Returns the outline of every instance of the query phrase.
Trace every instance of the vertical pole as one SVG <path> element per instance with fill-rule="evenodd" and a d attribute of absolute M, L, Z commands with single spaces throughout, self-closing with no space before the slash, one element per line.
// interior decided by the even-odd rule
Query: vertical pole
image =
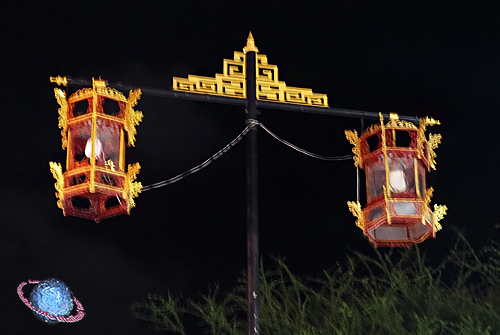
<path fill-rule="evenodd" d="M 259 281 L 259 266 L 258 262 L 259 258 L 258 227 L 258 199 L 257 146 L 257 127 L 253 126 L 249 131 L 246 140 L 247 188 L 247 263 L 248 285 L 247 299 L 248 303 L 248 335 L 257 335 L 259 332 L 258 315 Z M 246 105 L 246 125 L 257 119 L 256 96 L 256 52 L 258 52 L 253 42 L 253 37 L 250 33 L 245 49 L 246 55 L 246 96 L 247 100 Z"/>

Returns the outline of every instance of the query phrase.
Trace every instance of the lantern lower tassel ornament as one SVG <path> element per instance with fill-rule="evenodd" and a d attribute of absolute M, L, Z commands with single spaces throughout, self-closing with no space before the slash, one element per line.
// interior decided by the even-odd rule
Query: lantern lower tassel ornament
<path fill-rule="evenodd" d="M 74 93 L 68 99 L 61 89 L 55 88 L 55 95 L 59 105 L 59 125 L 61 129 L 63 149 L 67 149 L 66 172 L 62 170 L 61 164 L 50 162 L 50 169 L 56 181 L 55 185 L 58 207 L 62 209 L 64 214 L 97 221 L 123 214 L 128 214 L 135 204 L 133 199 L 140 193 L 142 186 L 135 180 L 140 168 L 139 162 L 125 168 L 125 146 L 134 146 L 136 129 L 143 116 L 142 112 L 133 109 L 140 97 L 140 90 L 130 91 L 128 99 L 118 90 L 107 87 L 103 79 L 94 80 L 92 88 L 83 88 Z"/>
<path fill-rule="evenodd" d="M 364 209 L 359 202 L 348 202 L 349 209 L 357 219 L 356 224 L 376 247 L 409 247 L 415 244 L 420 243 L 430 237 L 435 237 L 436 232 L 442 228 L 439 222 L 446 213 L 447 207 L 443 205 L 434 205 L 434 213 L 429 206 L 434 188 L 426 186 L 426 170 L 435 169 L 435 150 L 442 139 L 440 134 L 431 134 L 426 138 L 425 132 L 428 125 L 440 124 L 439 121 L 426 117 L 421 120 L 418 128 L 412 123 L 400 120 L 396 114 L 391 114 L 389 122 L 384 124 L 383 116 L 380 114 L 380 124 L 374 124 L 362 133 L 361 137 L 354 131 L 345 131 L 347 139 L 354 145 L 353 151 L 355 165 L 365 170 L 367 197 Z"/>

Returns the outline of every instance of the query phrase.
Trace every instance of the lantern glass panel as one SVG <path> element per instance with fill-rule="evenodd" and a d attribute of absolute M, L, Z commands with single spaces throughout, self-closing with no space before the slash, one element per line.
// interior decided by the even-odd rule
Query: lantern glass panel
<path fill-rule="evenodd" d="M 405 226 L 397 226 L 393 225 L 391 226 L 382 226 L 375 229 L 369 230 L 370 235 L 375 239 L 381 241 L 408 240 L 408 234 L 407 230 Z"/>
<path fill-rule="evenodd" d="M 69 154 L 71 155 L 68 158 L 70 166 L 69 167 L 70 169 L 79 167 L 83 166 L 87 166 L 90 164 L 90 160 L 86 154 L 87 144 L 91 137 L 91 123 L 90 119 L 85 121 L 79 122 L 73 125 L 70 129 L 71 138 L 69 142 L 71 147 Z"/>
<path fill-rule="evenodd" d="M 408 228 L 409 235 L 410 239 L 417 239 L 421 237 L 428 232 L 429 232 L 430 228 L 429 226 L 419 223 L 417 224 L 415 224 L 409 227 Z"/>
<path fill-rule="evenodd" d="M 384 163 L 383 155 L 380 155 L 376 161 L 372 162 L 366 166 L 367 188 L 367 202 L 369 203 L 375 198 L 383 194 L 383 187 L 386 182 L 386 175 Z"/>
<path fill-rule="evenodd" d="M 398 153 L 388 153 L 389 169 L 389 185 L 391 193 L 396 194 L 416 195 L 415 180 L 414 159 L 412 155 L 409 153 L 396 152 Z"/>
<path fill-rule="evenodd" d="M 418 186 L 421 197 L 423 197 L 425 192 L 426 186 L 426 170 L 424 165 L 419 161 L 418 162 L 418 178 L 419 184 Z"/>
<path fill-rule="evenodd" d="M 119 125 L 110 122 L 106 120 L 98 120 L 97 125 L 96 137 L 100 142 L 102 146 L 102 150 L 100 154 L 97 158 L 97 163 L 99 166 L 103 166 L 111 161 L 117 169 L 119 165 L 120 135 L 120 129 Z"/>
<path fill-rule="evenodd" d="M 371 221 L 375 220 L 381 217 L 383 212 L 383 208 L 380 206 L 378 206 L 370 211 L 368 216 L 368 220 Z"/>
<path fill-rule="evenodd" d="M 393 207 L 396 215 L 415 215 L 417 210 L 416 206 L 413 202 L 405 201 L 396 201 L 398 202 L 394 202 Z"/>
<path fill-rule="evenodd" d="M 431 210 L 428 207 L 425 212 L 426 213 L 425 217 L 426 221 L 430 224 L 434 224 L 433 223 L 432 217 L 433 218 Z"/>

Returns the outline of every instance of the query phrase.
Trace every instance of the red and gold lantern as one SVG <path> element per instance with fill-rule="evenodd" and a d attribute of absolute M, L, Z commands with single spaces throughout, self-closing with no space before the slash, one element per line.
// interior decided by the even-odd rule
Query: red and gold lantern
<path fill-rule="evenodd" d="M 441 134 L 431 134 L 426 138 L 425 132 L 428 125 L 440 124 L 439 121 L 426 117 L 421 120 L 418 128 L 412 123 L 400 120 L 396 114 L 391 114 L 389 121 L 386 125 L 381 114 L 380 124 L 375 124 L 365 130 L 359 138 L 356 131 L 346 131 L 347 138 L 354 146 L 353 150 L 355 165 L 364 170 L 366 177 L 366 205 L 362 210 L 360 202 L 348 202 L 349 209 L 358 218 L 356 224 L 376 247 L 409 247 L 415 244 L 420 243 L 430 237 L 435 237 L 436 232 L 442 228 L 439 222 L 446 213 L 447 208 L 443 205 L 434 205 L 434 211 L 429 207 L 434 188 L 426 186 L 426 172 L 435 169 L 435 151 L 441 140 Z"/>
<path fill-rule="evenodd" d="M 142 185 L 135 180 L 140 168 L 139 162 L 125 168 L 125 147 L 134 146 L 136 129 L 143 116 L 142 112 L 133 109 L 140 97 L 140 90 L 130 91 L 128 98 L 115 89 L 107 87 L 104 80 L 94 79 L 92 88 L 83 88 L 74 93 L 68 98 L 63 90 L 55 88 L 55 95 L 59 105 L 59 125 L 61 129 L 63 149 L 67 149 L 66 170 L 63 174 L 61 164 L 50 162 L 50 169 L 57 181 L 55 185 L 58 207 L 62 209 L 64 214 L 97 221 L 122 214 L 128 214 L 135 204 L 133 199 L 140 193 Z"/>

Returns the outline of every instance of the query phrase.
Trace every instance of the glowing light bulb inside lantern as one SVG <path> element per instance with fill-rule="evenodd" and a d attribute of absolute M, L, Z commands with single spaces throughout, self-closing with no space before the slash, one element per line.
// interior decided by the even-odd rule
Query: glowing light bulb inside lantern
<path fill-rule="evenodd" d="M 102 144 L 99 139 L 96 138 L 95 141 L 94 149 L 95 151 L 95 156 L 97 160 L 101 154 L 102 150 Z M 91 138 L 88 138 L 85 149 L 85 153 L 86 157 L 91 158 L 92 149 Z"/>
<path fill-rule="evenodd" d="M 404 172 L 400 169 L 396 169 L 398 170 L 393 170 L 389 172 L 389 176 L 390 188 L 392 192 L 396 193 L 400 193 L 405 191 L 407 187 L 407 185 Z"/>

